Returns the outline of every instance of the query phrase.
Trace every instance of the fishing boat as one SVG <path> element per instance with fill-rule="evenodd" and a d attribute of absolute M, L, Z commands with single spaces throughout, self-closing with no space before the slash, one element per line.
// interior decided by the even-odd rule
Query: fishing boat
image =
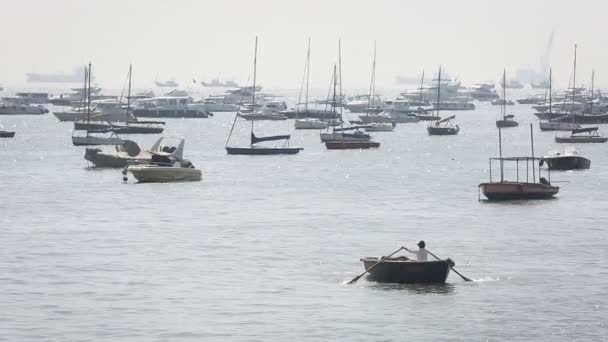
<path fill-rule="evenodd" d="M 257 137 L 254 133 L 254 120 L 251 120 L 250 141 L 250 145 L 248 146 L 240 147 L 228 146 L 237 121 L 241 113 L 236 113 L 229 135 L 226 142 L 225 148 L 228 154 L 233 155 L 268 155 L 291 154 L 296 154 L 303 150 L 301 147 L 289 147 L 290 135 L 282 135 L 261 137 Z M 257 66 L 257 55 L 258 37 L 256 36 L 255 41 L 254 58 L 253 67 L 254 71 L 252 93 L 252 104 L 256 104 L 256 88 Z M 269 141 L 283 141 L 285 146 L 275 146 L 271 147 L 257 145 L 259 143 Z"/>
<path fill-rule="evenodd" d="M 590 160 L 580 155 L 580 152 L 573 148 L 569 148 L 564 150 L 563 152 L 554 152 L 543 157 L 540 162 L 541 167 L 545 162 L 548 168 L 552 170 L 576 170 L 589 169 L 591 164 Z"/>
<path fill-rule="evenodd" d="M 501 116 L 502 118 L 496 121 L 496 126 L 501 128 L 516 127 L 520 124 L 514 119 L 514 115 L 510 114 L 506 114 L 507 110 L 506 109 L 506 91 L 507 87 L 506 82 L 506 68 L 503 72 L 503 82 L 502 89 L 503 97 L 502 95 L 503 100 L 503 104 L 501 106 Z"/>
<path fill-rule="evenodd" d="M 532 124 L 530 126 L 532 157 L 502 157 L 502 145 L 501 128 L 499 127 L 499 158 L 489 158 L 489 167 L 490 181 L 485 183 L 480 183 L 478 186 L 481 192 L 489 201 L 520 200 L 543 199 L 549 199 L 555 196 L 559 192 L 559 187 L 551 185 L 550 180 L 550 175 L 551 169 L 547 170 L 548 180 L 541 176 L 541 168 L 538 166 L 538 183 L 536 180 L 536 163 L 540 162 L 541 158 L 534 158 L 534 150 Z M 517 170 L 515 181 L 509 181 L 504 178 L 504 162 L 515 162 Z M 500 165 L 500 181 L 493 181 L 492 176 L 492 161 L 498 161 Z M 525 179 L 520 180 L 520 164 L 525 166 Z M 530 180 L 530 165 L 532 170 Z"/>
<path fill-rule="evenodd" d="M 452 125 L 451 120 L 455 118 L 455 115 L 452 115 L 446 118 L 440 119 L 440 106 L 436 106 L 436 121 L 434 121 L 427 127 L 427 131 L 429 135 L 456 135 L 459 133 L 460 129 L 458 125 Z M 441 103 L 440 99 L 441 89 L 441 65 L 439 68 L 438 76 L 437 99 L 436 103 Z"/>
<path fill-rule="evenodd" d="M 455 264 L 451 259 L 428 261 L 413 261 L 404 256 L 392 258 L 385 258 L 382 262 L 378 264 L 381 259 L 374 257 L 368 257 L 361 259 L 366 270 L 368 270 L 368 279 L 379 283 L 398 283 L 402 284 L 421 283 L 434 283 L 441 284 L 445 283 L 449 274 L 450 270 Z"/>
<path fill-rule="evenodd" d="M 555 143 L 605 143 L 608 139 L 607 137 L 601 136 L 598 132 L 598 127 L 587 127 L 585 128 L 580 128 L 572 130 L 570 136 L 555 136 Z"/>
<path fill-rule="evenodd" d="M 174 163 L 154 162 L 156 156 L 154 154 L 152 164 L 145 164 L 129 165 L 126 169 L 126 171 L 131 173 L 140 183 L 151 182 L 175 182 L 198 181 L 202 180 L 202 171 L 194 167 L 192 163 L 186 160 L 179 161 Z"/>
<path fill-rule="evenodd" d="M 153 154 L 163 153 L 171 156 L 172 159 L 179 160 L 183 159 L 184 146 L 185 142 L 184 138 L 174 137 L 160 137 L 149 150 L 142 151 L 136 143 L 130 140 L 125 140 L 122 144 L 118 145 L 111 151 L 104 151 L 99 148 L 87 148 L 85 152 L 84 158 L 96 167 L 105 168 L 121 168 L 131 164 L 150 163 Z"/>

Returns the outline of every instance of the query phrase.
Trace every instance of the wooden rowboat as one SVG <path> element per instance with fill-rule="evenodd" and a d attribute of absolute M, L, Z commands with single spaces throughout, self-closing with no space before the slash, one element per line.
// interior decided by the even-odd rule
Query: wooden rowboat
<path fill-rule="evenodd" d="M 369 257 L 361 259 L 365 268 L 368 271 L 368 279 L 380 283 L 400 283 L 404 284 L 415 283 L 445 283 L 451 268 L 456 264 L 450 259 L 431 261 L 412 261 L 405 257 L 389 258 L 374 267 L 372 267 L 378 263 L 379 259 L 375 257 Z"/>

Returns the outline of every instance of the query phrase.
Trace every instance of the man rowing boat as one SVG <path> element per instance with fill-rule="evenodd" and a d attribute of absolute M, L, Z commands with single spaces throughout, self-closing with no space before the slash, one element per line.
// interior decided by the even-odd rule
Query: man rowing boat
<path fill-rule="evenodd" d="M 428 252 L 425 248 L 425 242 L 422 240 L 416 245 L 420 248 L 416 251 L 413 251 L 409 249 L 404 247 L 404 250 L 412 254 L 416 254 L 416 261 L 428 261 Z"/>

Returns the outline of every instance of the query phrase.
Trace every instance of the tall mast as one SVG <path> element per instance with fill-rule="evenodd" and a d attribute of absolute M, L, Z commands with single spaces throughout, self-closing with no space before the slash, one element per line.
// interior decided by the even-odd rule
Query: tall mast
<path fill-rule="evenodd" d="M 593 114 L 593 109 L 594 91 L 594 70 L 592 70 L 591 85 L 591 89 L 590 114 Z"/>
<path fill-rule="evenodd" d="M 437 89 L 437 109 L 436 113 L 437 117 L 439 117 L 440 107 L 440 96 L 441 78 L 441 66 L 439 66 L 438 80 Z"/>
<path fill-rule="evenodd" d="M 86 109 L 87 93 L 87 89 L 88 71 L 88 67 L 85 63 L 84 82 L 83 94 L 82 103 L 82 107 L 83 113 Z"/>
<path fill-rule="evenodd" d="M 533 178 L 533 183 L 535 183 L 535 167 L 534 152 L 534 148 L 533 129 L 533 125 L 531 122 L 530 127 L 531 146 L 532 160 Z M 539 171 L 540 173 L 540 170 Z"/>
<path fill-rule="evenodd" d="M 257 52 L 258 42 L 258 38 L 256 35 L 255 39 L 254 58 L 254 64 L 253 62 L 254 68 L 253 79 L 252 100 L 252 114 L 255 114 L 256 103 L 255 102 L 256 82 L 257 70 Z M 254 121 L 256 120 L 251 120 L 251 133 L 253 136 Z M 252 146 L 254 142 L 250 140 L 250 146 Z"/>
<path fill-rule="evenodd" d="M 131 91 L 132 69 L 132 64 L 130 64 L 128 78 L 128 90 L 127 101 L 126 118 L 125 123 L 126 121 L 126 125 L 128 125 L 129 121 L 130 103 Z"/>
<path fill-rule="evenodd" d="M 369 116 L 371 110 L 373 98 L 375 94 L 375 78 L 376 58 L 376 41 L 374 41 L 374 46 L 373 59 L 371 76 L 368 103 L 367 114 L 365 115 Z"/>
<path fill-rule="evenodd" d="M 88 90 L 84 90 L 87 91 L 87 137 L 89 132 L 88 128 L 90 124 L 90 115 L 91 95 L 91 79 L 92 69 L 91 62 L 89 62 L 88 84 Z"/>
<path fill-rule="evenodd" d="M 344 121 L 343 120 L 342 114 L 343 110 L 343 105 L 342 100 L 343 102 L 342 84 L 342 80 L 341 75 L 342 75 L 342 71 L 341 66 L 342 68 L 341 57 L 341 39 L 339 39 L 339 59 L 338 63 L 339 67 L 339 94 L 340 94 L 339 98 L 341 103 L 340 108 L 340 118 L 341 128 L 343 128 Z"/>
<path fill-rule="evenodd" d="M 305 113 L 308 113 L 309 90 L 310 67 L 310 39 L 309 37 L 308 42 L 307 58 L 306 67 L 306 80 L 305 107 Z"/>
<path fill-rule="evenodd" d="M 424 70 L 423 68 L 421 79 L 419 90 L 419 94 L 418 98 L 419 104 L 418 103 L 419 107 L 422 102 L 422 93 L 424 81 Z"/>
<path fill-rule="evenodd" d="M 574 110 L 575 95 L 576 89 L 576 75 L 577 55 L 577 44 L 575 44 L 574 57 L 573 79 L 572 99 L 572 105 L 571 112 L 575 111 Z"/>
<path fill-rule="evenodd" d="M 550 68 L 549 79 L 549 112 L 551 115 L 552 111 L 552 68 Z"/>
<path fill-rule="evenodd" d="M 503 166 L 504 164 L 502 154 L 502 146 L 501 129 L 499 125 L 498 129 L 499 133 L 499 152 L 500 168 L 501 184 L 504 180 Z"/>
<path fill-rule="evenodd" d="M 332 111 L 335 117 L 336 99 L 337 79 L 336 69 L 336 65 L 334 63 L 333 74 L 333 107 Z"/>
<path fill-rule="evenodd" d="M 506 106 L 506 69 L 507 68 L 503 69 L 503 81 L 502 90 L 503 94 L 502 99 L 502 104 L 501 108 L 502 110 L 502 114 L 503 120 L 505 120 Z"/>

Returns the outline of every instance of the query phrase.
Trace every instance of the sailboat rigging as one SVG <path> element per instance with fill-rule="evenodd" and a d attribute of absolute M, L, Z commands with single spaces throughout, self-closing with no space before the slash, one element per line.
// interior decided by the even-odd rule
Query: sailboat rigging
<path fill-rule="evenodd" d="M 298 154 L 303 148 L 289 146 L 290 135 L 281 135 L 261 137 L 257 137 L 254 132 L 254 120 L 251 120 L 250 137 L 250 142 L 249 146 L 239 147 L 228 146 L 237 120 L 240 114 L 236 112 L 232 128 L 227 139 L 225 148 L 228 154 L 233 155 L 266 155 L 289 154 Z M 256 85 L 257 75 L 257 60 L 258 38 L 256 35 L 255 42 L 253 68 L 253 76 L 252 99 L 253 108 L 255 108 Z M 280 147 L 269 147 L 257 145 L 258 143 L 268 141 L 281 141 L 285 141 L 286 146 Z"/>
<path fill-rule="evenodd" d="M 451 125 L 451 120 L 455 118 L 455 114 L 448 117 L 441 119 L 440 114 L 440 107 L 441 79 L 441 66 L 439 66 L 437 88 L 437 93 L 436 116 L 436 121 L 432 122 L 427 128 L 428 135 L 456 135 L 460 130 L 459 125 Z"/>
<path fill-rule="evenodd" d="M 502 85 L 502 96 L 501 111 L 500 109 L 501 115 L 501 119 L 496 121 L 496 126 L 500 128 L 516 127 L 520 124 L 514 120 L 514 115 L 510 114 L 506 114 L 507 110 L 506 83 L 506 69 L 503 70 Z"/>

